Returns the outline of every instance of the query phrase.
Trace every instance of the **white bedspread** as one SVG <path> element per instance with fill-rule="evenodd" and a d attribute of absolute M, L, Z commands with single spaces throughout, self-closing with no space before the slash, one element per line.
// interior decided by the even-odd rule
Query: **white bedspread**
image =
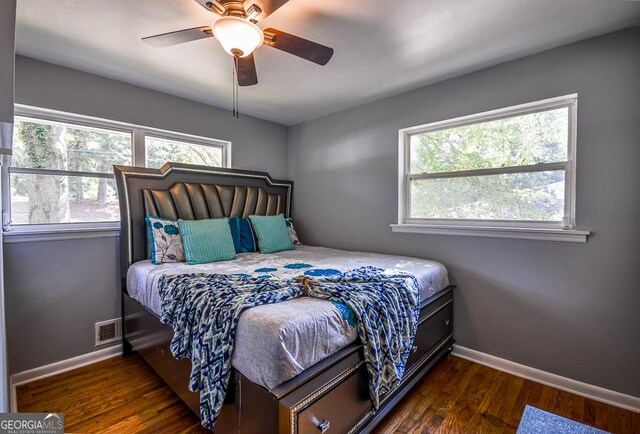
<path fill-rule="evenodd" d="M 357 339 L 357 331 L 344 320 L 339 310 L 328 301 L 303 297 L 277 304 L 254 307 L 246 311 L 241 315 L 238 325 L 232 363 L 235 368 L 252 381 L 270 389 L 293 377 Z M 254 277 L 261 276 L 278 279 L 289 279 L 310 270 L 320 274 L 328 270 L 347 271 L 358 267 L 369 266 L 406 271 L 415 276 L 420 284 L 420 298 L 426 299 L 449 285 L 447 271 L 442 264 L 432 261 L 406 257 L 374 254 L 308 246 L 297 246 L 295 250 L 269 254 L 254 253 L 240 254 L 235 260 L 197 265 L 189 265 L 185 263 L 171 263 L 154 265 L 149 261 L 141 261 L 131 266 L 127 274 L 127 286 L 129 295 L 160 316 L 161 311 L 158 284 L 160 276 L 188 273 L 242 274 Z"/>

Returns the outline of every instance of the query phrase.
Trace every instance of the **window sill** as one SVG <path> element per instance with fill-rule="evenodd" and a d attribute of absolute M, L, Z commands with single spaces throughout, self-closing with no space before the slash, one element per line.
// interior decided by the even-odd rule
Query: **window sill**
<path fill-rule="evenodd" d="M 110 225 L 104 225 L 93 227 L 60 227 L 60 225 L 53 227 L 43 227 L 39 228 L 31 227 L 15 227 L 7 231 L 3 232 L 3 244 L 35 242 L 70 240 L 115 237 L 120 235 L 119 223 L 115 223 Z"/>
<path fill-rule="evenodd" d="M 390 224 L 392 232 L 446 235 L 483 237 L 535 240 L 557 241 L 579 243 L 586 243 L 590 232 L 578 230 L 547 229 L 533 228 L 497 227 L 465 226 L 441 225 L 412 224 Z"/>

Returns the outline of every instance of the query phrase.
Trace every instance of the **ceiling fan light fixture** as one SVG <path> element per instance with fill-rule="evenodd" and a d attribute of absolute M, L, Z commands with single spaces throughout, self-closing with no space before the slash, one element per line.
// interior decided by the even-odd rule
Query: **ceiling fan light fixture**
<path fill-rule="evenodd" d="M 211 26 L 214 36 L 221 44 L 224 50 L 232 56 L 243 57 L 249 56 L 254 51 L 262 45 L 264 37 L 262 30 L 250 21 L 237 17 L 227 16 L 218 19 Z"/>

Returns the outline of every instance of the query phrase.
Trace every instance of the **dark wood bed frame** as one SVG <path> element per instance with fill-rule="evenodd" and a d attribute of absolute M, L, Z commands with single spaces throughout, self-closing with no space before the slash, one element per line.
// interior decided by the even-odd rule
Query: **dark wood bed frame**
<path fill-rule="evenodd" d="M 298 434 L 325 433 L 369 433 L 393 407 L 434 364 L 453 349 L 453 287 L 451 286 L 422 302 L 418 329 L 403 381 L 394 391 L 383 396 L 378 411 L 373 410 L 368 391 L 368 379 L 360 342 L 353 343 L 275 388 L 268 390 L 250 381 L 234 369 L 224 405 L 215 429 L 220 434 L 255 433 Z M 231 216 L 290 214 L 293 184 L 289 181 L 272 180 L 268 173 L 168 163 L 160 169 L 120 166 L 115 167 L 121 217 L 121 272 L 124 277 L 131 264 L 149 257 L 144 218 L 150 214 L 170 218 L 198 219 Z M 189 391 L 187 386 L 192 364 L 187 360 L 177 360 L 171 354 L 169 347 L 173 332 L 169 326 L 162 324 L 155 314 L 127 294 L 126 278 L 122 278 L 123 351 L 125 355 L 135 350 L 195 413 L 199 415 L 199 393 Z"/>

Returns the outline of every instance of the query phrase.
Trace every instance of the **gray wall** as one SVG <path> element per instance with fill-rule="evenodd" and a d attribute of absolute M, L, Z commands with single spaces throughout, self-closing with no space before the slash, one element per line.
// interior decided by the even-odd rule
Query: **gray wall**
<path fill-rule="evenodd" d="M 290 128 L 289 169 L 295 184 L 294 214 L 304 243 L 430 258 L 443 262 L 458 286 L 455 307 L 455 334 L 458 344 L 550 372 L 640 397 L 640 227 L 639 221 L 640 153 L 640 27 L 627 30 L 569 45 L 302 124 Z M 392 233 L 388 225 L 397 219 L 397 135 L 401 128 L 567 94 L 578 92 L 577 227 L 594 231 L 587 244 Z"/>
<path fill-rule="evenodd" d="M 4 244 L 6 310 L 9 351 L 9 370 L 14 373 L 77 356 L 94 350 L 94 322 L 120 317 L 118 237 Z"/>
<path fill-rule="evenodd" d="M 16 0 L 2 0 L 2 11 L 0 14 L 0 122 L 13 123 L 14 97 L 14 64 L 15 32 Z"/>
<path fill-rule="evenodd" d="M 93 351 L 95 322 L 120 316 L 118 257 L 118 238 L 105 238 L 8 244 L 4 246 L 10 372 L 15 373 Z M 273 177 L 287 178 L 287 128 L 281 125 L 244 116 L 234 120 L 230 112 L 93 75 L 18 56 L 16 64 L 16 103 L 30 105 L 232 141 L 232 158 L 234 167 L 268 171 Z"/>

